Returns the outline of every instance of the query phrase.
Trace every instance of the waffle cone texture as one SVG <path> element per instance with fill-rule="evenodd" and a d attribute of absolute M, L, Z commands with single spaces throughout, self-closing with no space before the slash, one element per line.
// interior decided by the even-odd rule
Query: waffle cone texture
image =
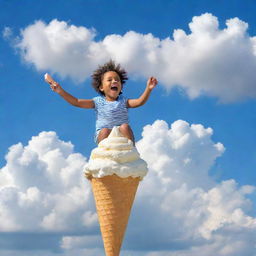
<path fill-rule="evenodd" d="M 122 178 L 114 174 L 114 175 L 102 177 L 103 178 L 90 178 L 96 206 L 103 241 L 104 245 L 105 251 L 106 256 L 119 256 L 120 251 L 122 243 L 128 222 L 135 195 L 141 178 L 126 177 L 128 178 Z"/>

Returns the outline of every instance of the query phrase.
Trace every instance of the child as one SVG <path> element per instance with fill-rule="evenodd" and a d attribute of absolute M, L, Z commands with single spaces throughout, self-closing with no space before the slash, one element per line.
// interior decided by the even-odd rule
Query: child
<path fill-rule="evenodd" d="M 128 113 L 128 108 L 135 108 L 143 105 L 147 101 L 152 90 L 158 83 L 156 78 L 152 77 L 148 78 L 146 89 L 138 99 L 127 99 L 122 94 L 123 85 L 128 79 L 126 71 L 116 64 L 112 60 L 101 66 L 92 74 L 92 84 L 94 88 L 100 95 L 91 99 L 77 99 L 68 93 L 56 82 L 47 74 L 45 75 L 45 79 L 50 85 L 52 90 L 61 96 L 69 103 L 77 107 L 86 108 L 95 108 L 96 114 L 96 125 L 95 142 L 98 143 L 103 139 L 107 138 L 114 126 L 120 126 L 120 132 L 126 137 L 135 143 L 134 136 L 129 124 Z"/>

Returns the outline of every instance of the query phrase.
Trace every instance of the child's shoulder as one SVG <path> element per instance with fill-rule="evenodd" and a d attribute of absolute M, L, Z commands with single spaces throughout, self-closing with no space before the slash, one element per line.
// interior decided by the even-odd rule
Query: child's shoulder
<path fill-rule="evenodd" d="M 99 95 L 94 97 L 93 96 L 93 101 L 96 102 L 102 101 L 106 98 L 103 96 Z"/>
<path fill-rule="evenodd" d="M 122 94 L 120 94 L 118 98 L 118 101 L 126 101 L 128 99 Z"/>

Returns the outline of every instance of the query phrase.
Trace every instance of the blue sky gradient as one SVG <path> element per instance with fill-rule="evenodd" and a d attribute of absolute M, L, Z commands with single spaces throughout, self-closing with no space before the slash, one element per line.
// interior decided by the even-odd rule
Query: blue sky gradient
<path fill-rule="evenodd" d="M 165 0 L 153 1 L 117 0 L 113 1 L 93 0 L 54 1 L 46 0 L 33 1 L 29 0 L 0 0 L 0 29 L 1 33 L 0 44 L 0 69 L 1 79 L 0 102 L 0 168 L 4 168 L 10 160 L 5 160 L 11 146 L 21 142 L 25 147 L 33 136 L 38 136 L 41 131 L 54 131 L 62 142 L 71 142 L 74 146 L 74 151 L 79 153 L 88 159 L 91 151 L 95 146 L 93 139 L 95 127 L 95 120 L 94 111 L 75 108 L 69 105 L 56 94 L 52 92 L 44 81 L 43 76 L 49 69 L 39 69 L 34 63 L 24 60 L 18 43 L 24 39 L 21 31 L 34 24 L 38 21 L 43 21 L 47 25 L 54 19 L 66 22 L 68 26 L 84 27 L 96 30 L 95 42 L 100 42 L 107 36 L 116 34 L 122 36 L 130 30 L 143 35 L 150 33 L 156 38 L 163 40 L 169 37 L 173 40 L 173 30 L 178 29 L 184 30 L 187 34 L 191 33 L 189 25 L 194 17 L 209 13 L 216 17 L 219 23 L 219 30 L 226 30 L 226 20 L 236 18 L 248 24 L 247 37 L 253 38 L 256 34 L 256 25 L 255 20 L 256 2 L 252 0 L 212 1 L 197 0 L 185 1 L 169 1 Z M 220 97 L 203 93 L 193 99 L 189 97 L 188 92 L 182 84 L 167 85 L 162 79 L 152 93 L 148 102 L 143 107 L 129 110 L 132 127 L 137 141 L 142 140 L 141 145 L 145 145 L 142 134 L 143 128 L 147 125 L 152 125 L 157 120 L 164 120 L 169 126 L 177 120 L 183 120 L 190 124 L 201 124 L 205 129 L 211 127 L 213 131 L 211 138 L 212 143 L 221 142 L 226 149 L 219 156 L 215 155 L 208 169 L 210 179 L 220 186 L 221 182 L 228 180 L 235 180 L 238 187 L 233 191 L 238 191 L 240 187 L 249 185 L 255 187 L 256 148 L 255 144 L 256 138 L 256 108 L 255 99 L 256 83 L 250 87 L 252 97 L 242 97 L 231 102 L 221 102 Z M 70 255 L 64 249 L 60 249 L 57 245 L 61 237 L 83 234 L 99 234 L 95 223 L 91 231 L 62 231 L 58 234 L 43 232 L 39 229 L 27 232 L 26 228 L 22 230 L 15 229 L 10 233 L 0 228 L 0 256 L 4 256 L 7 251 L 12 255 L 23 255 L 24 249 L 27 255 Z M 126 251 L 123 255 L 137 255 L 160 256 L 164 255 L 193 256 L 192 245 L 206 245 L 204 238 L 192 242 L 189 238 L 177 243 L 180 235 L 178 231 L 165 242 L 157 241 L 152 245 L 147 241 L 140 239 L 141 245 L 134 245 L 132 235 L 138 233 L 135 225 L 141 218 L 132 216 L 131 231 L 128 231 L 124 247 Z M 64 78 L 56 71 L 54 76 L 68 92 L 79 98 L 93 98 L 96 94 L 90 84 L 90 77 L 86 77 L 83 82 L 77 83 L 70 77 Z M 136 98 L 143 92 L 147 80 L 145 76 L 136 77 L 133 73 L 128 70 L 129 80 L 125 86 L 124 93 L 129 98 Z M 248 208 L 247 215 L 255 219 L 255 207 L 256 203 L 255 192 L 246 197 L 253 206 Z M 89 255 L 98 255 L 103 252 L 101 245 L 93 240 L 92 244 L 85 242 L 94 250 L 86 251 Z M 21 234 L 25 242 L 33 237 L 35 246 L 30 247 L 29 242 L 19 243 Z M 253 256 L 253 248 L 244 251 L 240 248 L 243 256 Z M 48 236 L 47 244 L 43 244 L 41 236 Z M 209 248 L 205 248 L 205 256 L 212 256 Z M 233 88 L 227 84 L 223 84 L 232 94 Z M 80 243 L 77 247 L 78 256 L 82 251 Z M 198 143 L 196 148 L 191 147 L 190 151 L 197 151 Z M 174 254 L 185 249 L 184 254 Z M 255 67 L 248 62 L 248 69 Z M 210 186 L 204 191 L 209 191 L 214 186 Z M 256 232 L 254 225 L 250 232 Z M 222 255 L 233 256 L 237 254 L 227 254 Z M 199 183 L 196 187 L 203 188 Z M 246 56 L 243 63 L 247 63 Z M 158 227 L 153 224 L 152 229 Z M 149 206 L 145 205 L 144 211 Z M 149 154 L 143 151 L 145 155 Z"/>

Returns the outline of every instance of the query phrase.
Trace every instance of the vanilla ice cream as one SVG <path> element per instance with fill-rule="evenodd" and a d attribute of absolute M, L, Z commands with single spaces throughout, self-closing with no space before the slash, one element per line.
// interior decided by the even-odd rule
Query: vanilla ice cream
<path fill-rule="evenodd" d="M 131 177 L 140 177 L 141 179 L 146 175 L 148 170 L 146 162 L 140 158 L 140 156 L 137 150 L 133 145 L 133 142 L 127 138 L 123 136 L 119 130 L 119 127 L 114 127 L 108 137 L 100 142 L 97 148 L 92 150 L 89 162 L 85 165 L 85 173 L 86 177 L 91 178 L 89 177 L 99 178 L 115 174 L 122 178 Z"/>

